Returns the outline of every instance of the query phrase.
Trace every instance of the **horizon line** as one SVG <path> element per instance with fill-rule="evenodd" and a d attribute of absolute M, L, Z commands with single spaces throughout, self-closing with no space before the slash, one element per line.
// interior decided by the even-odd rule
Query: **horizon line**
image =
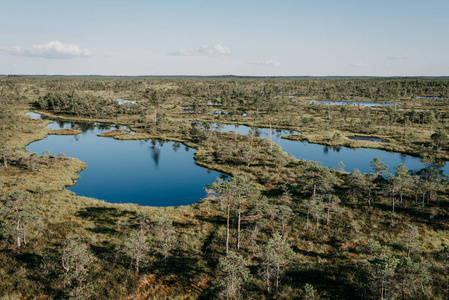
<path fill-rule="evenodd" d="M 390 75 L 386 76 L 376 75 L 316 75 L 318 76 L 310 75 L 282 75 L 278 76 L 274 75 L 235 75 L 231 74 L 223 75 L 225 74 L 219 75 L 103 75 L 95 74 L 85 75 L 75 75 L 53 74 L 0 74 L 0 77 L 71 77 L 115 77 L 138 78 L 152 77 L 163 78 L 234 78 L 449 78 L 449 75 Z"/>

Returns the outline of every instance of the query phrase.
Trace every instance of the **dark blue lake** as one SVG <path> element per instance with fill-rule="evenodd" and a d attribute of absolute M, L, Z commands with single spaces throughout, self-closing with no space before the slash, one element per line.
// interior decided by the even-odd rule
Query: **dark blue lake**
<path fill-rule="evenodd" d="M 419 158 L 412 156 L 375 149 L 362 148 L 354 149 L 343 147 L 331 147 L 310 143 L 306 141 L 292 141 L 280 138 L 284 135 L 293 134 L 301 134 L 298 132 L 283 130 L 272 130 L 271 139 L 284 149 L 287 153 L 296 158 L 321 162 L 324 167 L 337 168 L 340 161 L 345 165 L 345 170 L 350 172 L 355 168 L 359 169 L 362 173 L 369 173 L 374 171 L 370 168 L 370 163 L 374 157 L 379 157 L 382 162 L 389 166 L 389 172 L 394 174 L 394 167 L 402 163 L 410 170 L 420 169 L 424 167 Z M 235 125 L 223 125 L 222 132 L 235 132 L 246 135 L 251 129 L 250 127 L 241 125 L 236 128 Z M 256 136 L 270 139 L 270 129 L 264 128 L 256 128 L 254 131 Z M 449 174 L 449 167 L 447 164 L 443 169 L 445 174 Z"/>
<path fill-rule="evenodd" d="M 196 166 L 193 157 L 196 149 L 190 149 L 180 143 L 156 141 L 156 140 L 121 141 L 103 137 L 97 137 L 97 134 L 111 129 L 110 125 L 80 123 L 76 125 L 84 132 L 75 136 L 62 136 L 50 135 L 44 139 L 30 144 L 27 149 L 40 155 L 47 149 L 56 155 L 59 151 L 70 157 L 76 157 L 87 164 L 87 168 L 80 173 L 80 177 L 75 185 L 67 188 L 79 195 L 105 200 L 112 203 L 133 203 L 149 206 L 176 206 L 197 203 L 199 199 L 205 197 L 205 193 L 203 189 L 207 183 L 212 183 L 223 174 Z M 74 125 L 70 122 L 55 122 L 49 125 L 53 129 L 70 128 Z"/>

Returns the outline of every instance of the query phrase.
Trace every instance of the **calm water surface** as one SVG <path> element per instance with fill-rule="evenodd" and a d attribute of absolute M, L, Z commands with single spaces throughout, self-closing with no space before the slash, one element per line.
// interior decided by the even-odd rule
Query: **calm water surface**
<path fill-rule="evenodd" d="M 70 157 L 76 157 L 87 164 L 87 168 L 80 173 L 76 185 L 67 188 L 79 195 L 101 199 L 114 203 L 133 203 L 151 206 L 175 206 L 193 204 L 205 196 L 204 188 L 207 183 L 212 183 L 223 174 L 195 165 L 193 157 L 195 149 L 190 149 L 180 143 L 151 141 L 121 141 L 110 138 L 97 137 L 97 134 L 114 128 L 109 125 L 78 123 L 77 126 L 84 132 L 75 136 L 62 136 L 50 135 L 44 139 L 31 144 L 26 148 L 41 155 L 43 151 L 48 150 L 55 154 L 61 152 Z M 55 122 L 49 125 L 53 129 L 70 128 L 76 123 L 68 122 Z"/>
<path fill-rule="evenodd" d="M 133 104 L 137 104 L 137 101 L 127 100 L 121 98 L 117 98 L 113 100 L 117 102 L 118 102 L 119 105 L 123 105 L 127 103 Z"/>
<path fill-rule="evenodd" d="M 331 147 L 310 143 L 306 141 L 292 141 L 280 138 L 284 135 L 293 134 L 300 134 L 300 132 L 289 131 L 285 130 L 272 130 L 271 139 L 284 149 L 287 153 L 296 158 L 321 162 L 324 167 L 337 168 L 340 161 L 345 165 L 345 170 L 350 172 L 355 168 L 359 169 L 362 173 L 368 173 L 373 172 L 370 166 L 370 163 L 374 157 L 379 157 L 382 162 L 389 166 L 388 172 L 394 173 L 394 167 L 402 163 L 410 170 L 420 169 L 424 167 L 419 158 L 408 155 L 380 150 L 363 148 L 353 149 L 345 147 Z M 247 134 L 252 129 L 247 126 L 241 125 L 236 128 L 235 125 L 223 125 L 222 132 L 236 132 L 242 134 Z M 255 135 L 264 138 L 270 138 L 270 129 L 264 128 L 255 128 Z M 447 164 L 443 169 L 444 173 L 449 175 L 449 167 Z"/>
<path fill-rule="evenodd" d="M 396 103 L 386 102 L 378 102 L 358 101 L 350 101 L 330 100 L 331 101 L 323 100 L 307 100 L 308 103 L 315 104 L 322 104 L 339 105 L 343 105 L 358 106 L 356 105 L 371 107 L 392 106 L 396 105 L 394 104 Z"/>
<path fill-rule="evenodd" d="M 26 115 L 27 115 L 34 119 L 42 119 L 42 115 L 39 114 L 34 112 L 27 112 Z"/>
<path fill-rule="evenodd" d="M 78 158 L 88 164 L 86 170 L 80 173 L 80 178 L 77 183 L 69 189 L 80 195 L 103 199 L 109 202 L 137 203 L 141 205 L 162 206 L 170 206 L 185 205 L 195 203 L 201 198 L 205 196 L 203 189 L 207 183 L 211 183 L 223 174 L 202 168 L 194 164 L 193 155 L 195 150 L 186 148 L 183 144 L 171 142 L 143 141 L 121 141 L 110 138 L 97 137 L 97 134 L 114 128 L 114 126 L 101 124 L 78 123 L 77 126 L 84 132 L 76 136 L 49 136 L 43 140 L 31 144 L 26 148 L 39 154 L 48 149 L 55 154 L 62 152 L 69 156 Z M 225 132 L 235 132 L 246 135 L 251 131 L 253 135 L 263 138 L 271 139 L 284 149 L 287 153 L 298 159 L 311 160 L 321 162 L 324 167 L 336 168 L 341 160 L 345 166 L 345 170 L 350 171 L 356 168 L 365 173 L 372 172 L 370 164 L 374 157 L 379 157 L 382 162 L 389 166 L 389 172 L 394 173 L 394 167 L 402 163 L 410 170 L 420 169 L 424 166 L 417 157 L 375 149 L 352 149 L 345 147 L 330 147 L 310 143 L 306 141 L 292 141 L 280 138 L 289 134 L 300 134 L 300 132 L 284 130 L 271 130 L 267 128 L 251 128 L 247 126 L 223 125 L 219 127 L 214 123 L 214 130 Z M 70 122 L 54 122 L 48 126 L 54 129 L 71 128 L 74 124 Z M 449 166 L 443 168 L 444 173 L 449 174 Z M 28 114 L 32 117 L 39 118 L 38 114 L 32 115 Z"/>

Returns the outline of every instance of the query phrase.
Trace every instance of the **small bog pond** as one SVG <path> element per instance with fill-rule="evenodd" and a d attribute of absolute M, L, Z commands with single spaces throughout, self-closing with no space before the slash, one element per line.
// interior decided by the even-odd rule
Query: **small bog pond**
<path fill-rule="evenodd" d="M 39 114 L 34 112 L 27 112 L 26 115 L 27 115 L 34 119 L 42 119 L 42 115 Z"/>
<path fill-rule="evenodd" d="M 114 101 L 118 102 L 119 105 L 123 105 L 127 103 L 133 104 L 137 104 L 137 101 L 127 100 L 121 98 L 117 98 L 112 101 Z"/>
<path fill-rule="evenodd" d="M 204 113 L 216 115 L 237 115 L 246 117 L 249 116 L 248 113 L 244 112 L 231 112 L 218 110 L 209 112 L 197 111 L 190 109 L 182 109 L 182 112 L 192 114 L 202 114 Z"/>
<path fill-rule="evenodd" d="M 448 99 L 440 96 L 418 96 L 415 98 L 420 99 L 438 99 L 436 100 Z"/>
<path fill-rule="evenodd" d="M 67 188 L 79 195 L 101 199 L 114 203 L 133 203 L 149 206 L 175 206 L 193 204 L 206 195 L 204 189 L 207 183 L 213 183 L 217 178 L 225 175 L 196 165 L 193 158 L 196 149 L 191 149 L 180 143 L 156 141 L 156 140 L 121 141 L 103 137 L 98 137 L 97 134 L 114 129 L 115 126 L 94 123 L 54 122 L 48 126 L 54 129 L 71 128 L 75 125 L 84 132 L 75 136 L 62 136 L 50 135 L 44 139 L 30 144 L 27 149 L 40 155 L 47 149 L 55 155 L 60 151 L 69 157 L 76 157 L 87 164 L 87 168 L 79 174 L 80 177 L 75 185 Z"/>
<path fill-rule="evenodd" d="M 355 168 L 359 169 L 362 173 L 369 173 L 373 172 L 370 163 L 374 157 L 379 157 L 382 162 L 389 166 L 388 172 L 394 173 L 394 167 L 402 163 L 410 170 L 422 169 L 424 166 L 418 157 L 375 149 L 363 148 L 353 149 L 345 147 L 330 147 L 322 145 L 310 143 L 306 141 L 293 141 L 281 138 L 282 136 L 292 134 L 300 134 L 300 132 L 281 130 L 272 130 L 271 139 L 284 149 L 287 153 L 296 158 L 321 162 L 324 167 L 337 168 L 340 161 L 344 163 L 346 171 L 350 172 Z M 253 128 L 242 125 L 236 127 L 235 125 L 222 125 L 222 129 L 215 129 L 225 132 L 235 132 L 246 135 L 250 130 L 254 131 L 254 135 L 263 138 L 270 138 L 270 129 L 266 128 Z M 449 175 L 449 166 L 446 165 L 443 169 L 444 173 Z"/>
<path fill-rule="evenodd" d="M 357 106 L 357 105 L 369 107 L 395 106 L 395 103 L 387 102 L 378 102 L 358 101 L 350 101 L 330 100 L 331 101 L 323 100 L 307 100 L 308 103 L 315 104 L 323 104 L 338 105 L 342 105 Z"/>

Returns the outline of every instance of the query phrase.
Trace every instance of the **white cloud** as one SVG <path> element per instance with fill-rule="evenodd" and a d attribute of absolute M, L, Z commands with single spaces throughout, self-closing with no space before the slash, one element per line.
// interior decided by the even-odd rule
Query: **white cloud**
<path fill-rule="evenodd" d="M 64 44 L 58 41 L 51 41 L 41 45 L 34 45 L 30 47 L 13 46 L 9 47 L 0 47 L 0 51 L 6 52 L 13 55 L 35 57 L 39 57 L 53 59 L 66 59 L 84 57 L 89 57 L 93 55 L 91 51 L 85 48 L 81 48 L 77 45 L 71 44 Z"/>
<path fill-rule="evenodd" d="M 198 47 L 197 47 L 193 50 L 181 49 L 177 51 L 171 53 L 172 55 L 179 56 L 204 56 L 215 57 L 219 56 L 228 55 L 230 54 L 230 49 L 227 47 L 223 46 L 219 44 L 214 44 L 216 45 L 205 45 Z"/>
<path fill-rule="evenodd" d="M 251 63 L 265 67 L 280 67 L 280 65 L 281 65 L 279 61 L 271 60 L 266 60 L 262 61 L 254 61 Z"/>
<path fill-rule="evenodd" d="M 405 53 L 402 55 L 397 55 L 389 57 L 387 58 L 389 59 L 396 60 L 407 59 L 412 57 L 409 53 Z"/>

